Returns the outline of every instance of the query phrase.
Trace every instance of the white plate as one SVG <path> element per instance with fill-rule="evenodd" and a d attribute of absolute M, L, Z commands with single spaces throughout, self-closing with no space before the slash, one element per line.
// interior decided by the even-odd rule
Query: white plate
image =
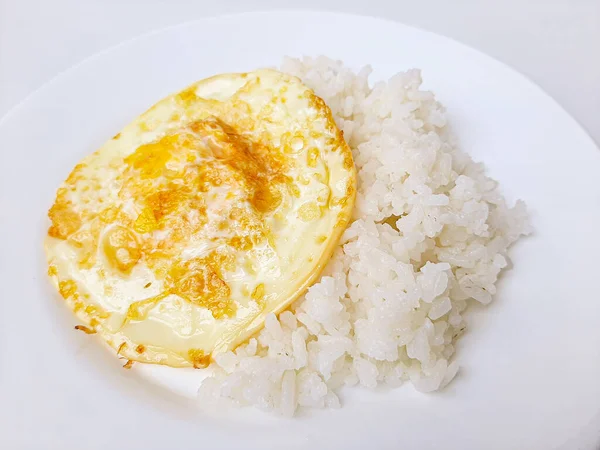
<path fill-rule="evenodd" d="M 0 448 L 154 449 L 163 448 L 274 448 L 535 449 L 570 448 L 599 426 L 600 396 L 600 341 L 597 258 L 600 253 L 600 188 L 594 177 L 600 172 L 600 153 L 591 140 L 559 106 L 528 80 L 488 57 L 445 38 L 387 21 L 338 14 L 275 12 L 213 18 L 175 27 L 131 41 L 102 53 L 61 74 L 23 102 L 0 122 L 1 176 L 0 184 L 1 386 Z M 354 67 L 372 63 L 377 79 L 411 67 L 422 67 L 426 84 L 448 108 L 449 116 L 465 150 L 484 162 L 510 199 L 523 198 L 530 206 L 536 233 L 512 249 L 514 268 L 502 277 L 496 302 L 469 315 L 470 328 L 458 348 L 462 374 L 441 394 L 423 395 L 406 386 L 394 391 L 349 390 L 342 393 L 343 409 L 311 412 L 293 420 L 278 419 L 250 409 L 225 415 L 200 413 L 188 398 L 147 382 L 141 370 L 128 371 L 92 337 L 73 331 L 74 317 L 57 299 L 47 282 L 41 241 L 47 225 L 45 215 L 58 185 L 78 159 L 93 150 L 156 100 L 198 79 L 220 72 L 249 70 L 278 63 L 282 55 L 322 54 L 342 59 Z M 173 378 L 171 370 L 150 370 L 149 377 L 184 394 L 196 383 L 194 371 Z"/>

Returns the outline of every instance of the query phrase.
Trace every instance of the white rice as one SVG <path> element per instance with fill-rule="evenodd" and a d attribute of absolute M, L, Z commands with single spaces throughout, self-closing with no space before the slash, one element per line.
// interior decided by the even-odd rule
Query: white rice
<path fill-rule="evenodd" d="M 201 405 L 212 408 L 219 403 L 250 405 L 291 417 L 299 407 L 341 407 L 337 393 L 342 386 L 362 385 L 371 389 L 381 383 L 395 388 L 408 380 L 419 391 L 428 392 L 443 388 L 456 376 L 458 365 L 453 358 L 456 341 L 465 328 L 464 312 L 473 300 L 486 304 L 492 300 L 498 275 L 507 264 L 506 249 L 529 229 L 525 207 L 521 201 L 510 209 L 498 191 L 496 182 L 485 176 L 483 167 L 456 148 L 447 126 L 444 109 L 430 92 L 420 90 L 421 78 L 419 70 L 406 71 L 369 88 L 369 66 L 355 73 L 338 62 L 322 57 L 284 60 L 281 70 L 298 76 L 328 103 L 353 152 L 358 173 L 358 190 L 354 218 L 320 281 L 278 318 L 271 314 L 258 336 L 236 350 L 217 357 L 213 376 L 203 382 L 198 392 Z"/>

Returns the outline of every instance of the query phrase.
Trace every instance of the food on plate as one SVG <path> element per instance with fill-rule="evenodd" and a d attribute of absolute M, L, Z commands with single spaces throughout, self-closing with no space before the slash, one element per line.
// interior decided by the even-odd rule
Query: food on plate
<path fill-rule="evenodd" d="M 57 193 L 46 243 L 50 274 L 66 301 L 82 321 L 81 330 L 99 334 L 128 361 L 152 362 L 174 366 L 211 367 L 208 377 L 199 382 L 198 396 L 201 407 L 212 408 L 221 404 L 250 405 L 291 417 L 299 407 L 340 407 L 339 389 L 344 386 L 397 386 L 408 381 L 422 393 L 441 389 L 457 375 L 455 344 L 466 327 L 465 312 L 471 302 L 490 303 L 501 271 L 508 265 L 507 248 L 531 230 L 523 201 L 509 206 L 482 166 L 460 151 L 447 122 L 445 111 L 431 92 L 422 89 L 419 70 L 398 73 L 385 82 L 369 84 L 369 66 L 355 73 L 340 62 L 321 57 L 285 60 L 280 72 L 269 70 L 211 77 L 159 102 L 76 167 Z"/>
<path fill-rule="evenodd" d="M 466 327 L 464 314 L 470 302 L 489 303 L 495 293 L 498 275 L 507 265 L 507 247 L 530 230 L 523 202 L 509 207 L 497 188 L 497 183 L 486 176 L 482 166 L 460 151 L 448 127 L 445 112 L 432 93 L 422 89 L 419 70 L 400 73 L 383 82 L 369 85 L 369 67 L 356 73 L 338 62 L 321 57 L 285 60 L 281 70 L 299 77 L 328 104 L 354 155 L 357 171 L 357 196 L 352 220 L 321 279 L 286 311 L 266 318 L 265 328 L 247 343 L 217 356 L 213 375 L 202 382 L 199 391 L 200 405 L 211 408 L 220 402 L 254 406 L 289 416 L 299 407 L 340 407 L 339 388 L 358 384 L 371 389 L 379 384 L 397 386 L 408 380 L 423 393 L 441 389 L 455 376 L 459 365 L 454 358 L 456 341 Z"/>
<path fill-rule="evenodd" d="M 131 360 L 179 367 L 206 367 L 216 355 L 233 349 L 261 328 L 267 316 L 282 311 L 314 281 L 330 258 L 350 219 L 355 196 L 355 170 L 352 154 L 325 103 L 295 77 L 268 69 L 248 73 L 218 75 L 198 82 L 156 103 L 95 152 L 79 162 L 57 192 L 55 201 L 49 211 L 50 224 L 45 243 L 50 278 L 82 324 L 78 329 L 99 335 L 131 365 Z"/>

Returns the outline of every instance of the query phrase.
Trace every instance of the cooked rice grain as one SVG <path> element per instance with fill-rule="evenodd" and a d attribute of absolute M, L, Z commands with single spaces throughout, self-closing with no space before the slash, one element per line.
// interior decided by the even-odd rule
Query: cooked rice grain
<path fill-rule="evenodd" d="M 497 183 L 484 175 L 484 168 L 457 149 L 446 123 L 445 111 L 431 92 L 420 90 L 421 78 L 419 70 L 408 70 L 370 88 L 368 78 L 371 70 L 368 66 L 355 73 L 339 62 L 322 57 L 284 60 L 281 70 L 298 76 L 326 101 L 353 152 L 358 173 L 358 192 L 353 220 L 322 277 L 292 308 L 276 317 L 271 315 L 259 335 L 235 351 L 217 356 L 213 376 L 204 381 L 198 392 L 201 405 L 211 407 L 221 402 L 248 405 L 290 416 L 300 407 L 341 407 L 337 393 L 342 386 L 362 385 L 371 389 L 382 383 L 395 387 L 409 380 L 418 391 L 428 392 L 443 388 L 456 374 L 459 366 L 453 358 L 456 341 L 465 328 L 464 312 L 473 300 L 486 304 L 491 301 L 499 273 L 507 264 L 506 251 L 511 244 L 530 230 L 524 203 L 509 207 L 497 189 Z"/>

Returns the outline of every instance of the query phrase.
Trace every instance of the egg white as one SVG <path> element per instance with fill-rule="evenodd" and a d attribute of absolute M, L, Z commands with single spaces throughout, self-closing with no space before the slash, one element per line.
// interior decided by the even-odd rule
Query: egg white
<path fill-rule="evenodd" d="M 180 92 L 167 97 L 134 120 L 96 152 L 80 161 L 60 188 L 49 214 L 52 223 L 45 242 L 50 277 L 63 297 L 88 330 L 97 333 L 122 356 L 132 360 L 181 367 L 203 367 L 218 353 L 234 348 L 262 327 L 266 314 L 283 310 L 313 282 L 325 265 L 350 217 L 355 195 L 355 170 L 351 153 L 324 102 L 296 78 L 270 69 L 250 73 L 220 75 L 197 82 Z"/>

